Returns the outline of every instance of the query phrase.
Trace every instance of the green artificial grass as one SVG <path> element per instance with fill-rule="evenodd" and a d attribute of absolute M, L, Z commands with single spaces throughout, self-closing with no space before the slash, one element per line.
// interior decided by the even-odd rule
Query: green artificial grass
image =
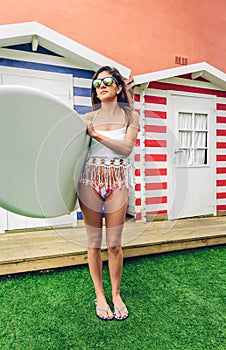
<path fill-rule="evenodd" d="M 129 318 L 122 322 L 113 321 L 107 322 L 101 321 L 95 316 L 93 302 L 95 297 L 92 284 L 87 266 L 56 270 L 46 273 L 25 274 L 0 278 L 0 350 L 72 350 L 76 349 L 87 350 L 91 349 L 134 350 L 226 350 L 226 344 L 225 323 L 226 319 L 225 296 L 226 276 L 225 265 L 226 247 L 216 247 L 190 251 L 171 253 L 125 260 L 121 292 L 130 312 Z M 110 302 L 111 292 L 108 269 L 105 263 L 103 272 L 106 294 Z"/>

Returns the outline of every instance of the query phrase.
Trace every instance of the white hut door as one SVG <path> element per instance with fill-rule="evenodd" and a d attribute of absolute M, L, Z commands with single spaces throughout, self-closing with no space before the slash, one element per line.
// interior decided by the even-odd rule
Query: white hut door
<path fill-rule="evenodd" d="M 168 215 L 169 219 L 174 219 L 206 215 L 215 214 L 215 169 L 214 164 L 215 150 L 215 126 L 214 119 L 215 99 L 211 97 L 197 97 L 188 95 L 170 94 L 169 98 L 168 129 L 168 162 L 169 166 L 168 173 L 168 191 L 169 195 L 168 210 Z"/>

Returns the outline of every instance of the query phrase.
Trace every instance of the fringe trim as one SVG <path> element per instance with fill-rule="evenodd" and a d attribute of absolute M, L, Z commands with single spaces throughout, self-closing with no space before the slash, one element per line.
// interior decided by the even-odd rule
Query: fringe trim
<path fill-rule="evenodd" d="M 90 159 L 85 165 L 81 174 L 80 182 L 86 184 L 86 185 L 99 186 L 105 187 L 106 189 L 113 190 L 117 188 L 121 188 L 124 183 L 128 189 L 133 179 L 132 165 L 126 159 L 121 159 L 117 158 L 109 160 L 105 158 L 95 158 Z"/>

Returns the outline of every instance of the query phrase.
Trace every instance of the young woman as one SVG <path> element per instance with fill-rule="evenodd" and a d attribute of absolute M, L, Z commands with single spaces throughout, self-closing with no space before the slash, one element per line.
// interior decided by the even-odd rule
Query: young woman
<path fill-rule="evenodd" d="M 88 126 L 88 133 L 92 140 L 85 165 L 81 175 L 79 187 L 79 198 L 87 233 L 88 247 L 88 260 L 90 272 L 94 285 L 96 296 L 95 305 L 97 317 L 103 320 L 125 320 L 128 316 L 128 310 L 120 295 L 120 284 L 122 275 L 123 259 L 121 240 L 123 226 L 125 219 L 129 193 L 128 188 L 133 176 L 130 157 L 136 140 L 138 129 L 138 114 L 131 107 L 125 83 L 121 75 L 117 69 L 106 66 L 99 69 L 94 75 L 92 85 L 92 101 L 93 111 L 84 116 Z M 102 259 L 101 254 L 102 232 L 102 216 L 103 210 L 105 214 L 106 236 L 106 242 L 108 250 L 108 261 L 112 291 L 112 302 L 114 306 L 113 313 L 110 308 L 105 297 L 102 281 Z"/>

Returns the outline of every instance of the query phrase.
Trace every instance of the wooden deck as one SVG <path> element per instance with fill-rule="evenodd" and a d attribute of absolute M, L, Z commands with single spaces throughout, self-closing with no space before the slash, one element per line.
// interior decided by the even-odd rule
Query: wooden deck
<path fill-rule="evenodd" d="M 10 232 L 0 235 L 0 275 L 4 275 L 31 271 L 35 271 L 82 264 L 87 264 L 87 256 L 84 227 L 77 227 L 75 228 L 57 228 L 49 230 L 39 230 L 23 232 Z M 156 221 L 144 224 L 130 221 L 125 224 L 123 236 L 123 249 L 125 258 L 179 250 L 226 244 L 226 216 L 223 217 L 216 217 L 196 218 L 173 221 Z M 107 260 L 107 250 L 103 246 L 103 259 Z"/>

